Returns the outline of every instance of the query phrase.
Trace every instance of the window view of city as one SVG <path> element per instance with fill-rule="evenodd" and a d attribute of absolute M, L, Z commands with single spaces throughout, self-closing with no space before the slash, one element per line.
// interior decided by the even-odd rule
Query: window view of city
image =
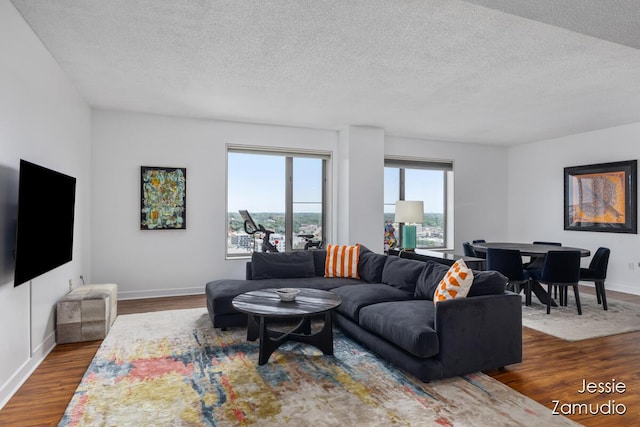
<path fill-rule="evenodd" d="M 238 212 L 228 212 L 229 221 L 227 245 L 228 253 L 235 255 L 247 255 L 254 251 L 261 251 L 262 235 L 258 232 L 255 237 L 245 232 L 243 219 Z M 417 225 L 417 247 L 444 247 L 444 218 L 442 213 L 426 213 L 422 224 Z M 321 213 L 296 213 L 294 217 L 293 249 L 303 249 L 307 241 L 302 235 L 313 235 L 312 241 L 320 241 L 322 236 Z M 270 237 L 270 242 L 280 251 L 285 251 L 285 213 L 250 212 L 256 224 L 264 225 L 265 229 L 273 231 Z M 389 230 L 389 223 L 392 226 L 395 242 L 398 238 L 398 224 L 394 222 L 394 214 L 384 213 L 385 229 Z M 381 237 L 385 231 L 381 226 Z"/>
<path fill-rule="evenodd" d="M 244 220 L 238 212 L 228 212 L 228 225 L 227 252 L 231 255 L 238 255 L 249 254 L 254 251 L 260 251 L 262 243 L 262 233 L 256 233 L 255 238 L 244 230 Z M 322 232 L 322 213 L 293 213 L 293 249 L 304 249 L 307 239 L 300 235 L 313 236 L 309 239 L 316 242 L 321 240 Z M 280 251 L 285 251 L 285 213 L 249 212 L 257 225 L 263 225 L 265 229 L 273 231 L 269 241 Z"/>
<path fill-rule="evenodd" d="M 400 238 L 399 225 L 395 221 L 395 208 L 397 200 L 410 200 L 423 201 L 425 211 L 422 224 L 416 224 L 416 248 L 444 248 L 446 243 L 445 226 L 445 184 L 446 172 L 442 170 L 401 168 L 397 167 L 385 167 L 384 176 L 384 218 L 385 222 L 384 243 L 385 250 L 398 247 Z"/>
<path fill-rule="evenodd" d="M 439 248 L 444 247 L 445 243 L 444 236 L 444 215 L 441 213 L 425 213 L 423 224 L 416 224 L 416 247 L 421 248 Z M 399 234 L 399 227 L 398 223 L 394 222 L 394 213 L 384 213 L 385 223 L 385 249 L 393 248 L 398 244 Z"/>
<path fill-rule="evenodd" d="M 279 251 L 304 249 L 307 243 L 321 241 L 323 234 L 322 214 L 326 195 L 323 176 L 327 174 L 327 161 L 322 157 L 268 152 L 246 151 L 229 149 L 227 156 L 227 256 L 248 256 L 253 252 L 262 250 L 264 233 L 249 234 L 244 227 L 244 220 L 238 210 L 247 210 L 256 224 L 270 231 L 269 243 Z M 425 213 L 421 224 L 416 224 L 417 234 L 416 247 L 421 248 L 443 248 L 447 240 L 445 235 L 446 171 L 439 169 L 415 169 L 410 167 L 384 166 L 384 223 L 380 225 L 380 237 L 384 239 L 385 249 L 398 247 L 399 227 L 395 220 L 395 204 L 397 200 L 420 200 L 424 202 Z M 287 230 L 285 222 L 286 212 L 293 217 L 292 229 Z"/>
<path fill-rule="evenodd" d="M 247 210 L 256 224 L 272 232 L 269 237 L 269 243 L 280 251 L 294 249 L 304 249 L 308 239 L 317 242 L 322 240 L 323 196 L 324 190 L 323 177 L 327 162 L 321 157 L 286 155 L 275 153 L 238 152 L 228 151 L 227 195 L 228 217 L 227 232 L 227 256 L 245 256 L 254 251 L 262 251 L 264 233 L 248 234 L 244 228 L 244 220 L 238 210 Z M 293 220 L 291 230 L 287 230 L 285 222 L 286 214 L 290 214 Z M 313 236 L 304 238 L 300 235 Z M 288 200 L 286 194 L 292 195 Z"/>

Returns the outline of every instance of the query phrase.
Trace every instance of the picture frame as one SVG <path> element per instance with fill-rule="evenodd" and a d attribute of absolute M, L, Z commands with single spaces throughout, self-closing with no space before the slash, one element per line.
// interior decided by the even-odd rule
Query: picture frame
<path fill-rule="evenodd" d="M 170 229 L 175 230 L 186 229 L 186 168 L 174 167 L 163 167 L 141 166 L 141 191 L 140 230 L 165 230 Z"/>
<path fill-rule="evenodd" d="M 637 234 L 637 160 L 623 161 L 571 167 L 564 167 L 564 230 L 628 233 Z"/>

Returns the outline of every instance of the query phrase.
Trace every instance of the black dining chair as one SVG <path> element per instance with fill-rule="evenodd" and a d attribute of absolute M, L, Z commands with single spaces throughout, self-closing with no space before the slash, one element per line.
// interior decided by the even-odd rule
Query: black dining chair
<path fill-rule="evenodd" d="M 475 257 L 480 258 L 486 258 L 486 253 L 484 253 L 479 251 L 475 251 L 474 249 Z M 484 243 L 487 241 L 483 239 L 477 239 L 472 241 L 473 244 L 478 243 Z"/>
<path fill-rule="evenodd" d="M 595 290 L 598 304 L 602 304 L 604 310 L 608 310 L 604 284 L 606 277 L 610 252 L 610 248 L 599 247 L 593 257 L 588 268 L 580 268 L 580 281 L 591 281 L 595 282 Z"/>
<path fill-rule="evenodd" d="M 571 286 L 574 291 L 578 314 L 582 315 L 582 310 L 579 295 L 578 283 L 580 279 L 580 259 L 581 255 L 579 251 L 549 251 L 545 257 L 543 265 L 541 270 L 529 270 L 529 276 L 533 279 L 541 283 L 546 283 L 548 287 L 547 310 L 547 314 L 550 314 L 551 302 L 551 290 L 554 285 L 563 288 Z M 564 294 L 561 288 L 560 295 Z"/>
<path fill-rule="evenodd" d="M 499 272 L 508 278 L 508 287 L 513 291 L 517 293 L 521 292 L 521 286 L 524 285 L 525 291 L 525 305 L 531 305 L 531 291 L 530 282 L 523 269 L 522 262 L 522 257 L 519 250 L 488 248 L 486 255 L 486 269 Z"/>
<path fill-rule="evenodd" d="M 476 257 L 476 254 L 472 246 L 469 242 L 463 242 L 463 252 L 465 256 L 474 257 Z"/>
<path fill-rule="evenodd" d="M 531 258 L 530 262 L 525 264 L 524 268 L 533 270 L 537 269 L 541 269 L 544 261 L 544 257 Z M 532 244 L 539 244 L 557 246 L 562 246 L 562 244 L 558 242 L 538 241 L 533 241 Z M 558 287 L 553 287 L 554 298 L 558 297 Z"/>

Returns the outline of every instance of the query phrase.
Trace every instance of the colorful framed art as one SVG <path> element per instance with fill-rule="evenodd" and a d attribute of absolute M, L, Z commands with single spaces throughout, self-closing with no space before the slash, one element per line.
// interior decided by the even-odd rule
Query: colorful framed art
<path fill-rule="evenodd" d="M 141 230 L 182 229 L 186 229 L 186 168 L 141 166 L 141 213 L 140 226 Z"/>
<path fill-rule="evenodd" d="M 625 161 L 564 168 L 564 230 L 612 232 L 637 234 L 637 160 Z"/>

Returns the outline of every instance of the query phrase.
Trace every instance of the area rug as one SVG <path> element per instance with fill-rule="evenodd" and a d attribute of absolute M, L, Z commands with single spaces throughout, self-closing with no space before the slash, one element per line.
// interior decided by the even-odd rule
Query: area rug
<path fill-rule="evenodd" d="M 533 297 L 531 306 L 523 306 L 523 325 L 525 326 L 568 341 L 575 341 L 636 331 L 640 331 L 640 305 L 628 302 L 611 299 L 607 299 L 608 311 L 603 310 L 602 305 L 597 304 L 596 296 L 580 293 L 582 315 L 578 315 L 574 297 L 570 289 L 568 299 L 568 304 L 564 307 L 551 307 L 551 313 L 546 315 L 546 306 Z"/>
<path fill-rule="evenodd" d="M 257 366 L 257 342 L 246 342 L 246 332 L 242 327 L 223 332 L 213 329 L 205 309 L 189 309 L 119 316 L 97 353 L 75 393 L 59 425 L 64 426 L 377 426 L 403 425 L 424 426 L 491 426 L 576 425 L 568 419 L 551 414 L 551 410 L 481 373 L 426 383 L 422 383 L 377 357 L 336 330 L 334 356 L 325 356 L 311 346 L 289 343 L 277 350 L 266 365 Z"/>

